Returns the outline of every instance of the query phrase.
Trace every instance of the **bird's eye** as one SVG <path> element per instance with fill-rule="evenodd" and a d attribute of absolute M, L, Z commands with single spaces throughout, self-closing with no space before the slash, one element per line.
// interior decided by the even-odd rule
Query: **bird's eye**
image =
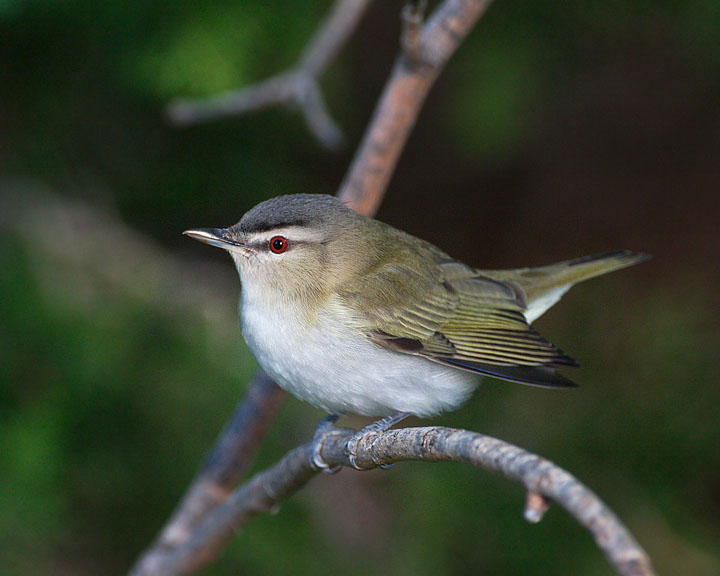
<path fill-rule="evenodd" d="M 286 238 L 282 236 L 275 236 L 270 239 L 269 244 L 270 249 L 273 253 L 278 254 L 282 253 L 286 251 L 288 247 L 288 242 Z"/>

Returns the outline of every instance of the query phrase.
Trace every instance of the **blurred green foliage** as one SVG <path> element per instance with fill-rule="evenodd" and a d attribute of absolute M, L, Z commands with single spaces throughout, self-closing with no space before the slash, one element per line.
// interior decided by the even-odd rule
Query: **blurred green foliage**
<path fill-rule="evenodd" d="M 187 243 L 178 233 L 189 226 L 229 225 L 254 203 L 271 195 L 296 191 L 334 192 L 353 150 L 333 157 L 319 149 L 296 114 L 281 109 L 184 130 L 171 129 L 162 114 L 169 99 L 212 95 L 258 81 L 292 64 L 331 4 L 293 1 L 156 2 L 5 0 L 0 3 L 0 559 L 3 574 L 122 573 L 153 537 L 183 492 L 255 368 L 240 338 L 233 302 L 238 290 L 235 278 L 202 267 L 201 280 L 214 288 L 220 315 L 207 316 L 189 296 L 185 305 L 169 305 L 163 293 L 187 288 L 187 270 L 211 261 L 229 271 L 231 264 L 220 253 Z M 577 289 L 541 323 L 541 329 L 583 364 L 578 393 L 554 394 L 488 380 L 464 409 L 436 421 L 497 435 L 555 460 L 590 485 L 630 526 L 663 574 L 719 574 L 720 525 L 720 388 L 715 367 L 720 346 L 717 264 L 718 98 L 720 93 L 720 3 L 703 1 L 496 3 L 441 76 L 407 148 L 381 216 L 481 267 L 538 264 L 595 250 L 628 247 L 655 253 L 655 261 Z M 522 521 L 522 490 L 502 479 L 463 466 L 402 464 L 389 471 L 320 478 L 270 516 L 255 518 L 207 574 L 609 574 L 609 569 L 587 534 L 555 506 L 538 527 Z M 347 49 L 322 80 L 327 100 L 351 142 L 358 141 L 396 52 L 401 2 L 374 5 Z M 152 252 L 157 263 L 180 262 L 159 280 L 144 268 L 118 267 L 115 236 L 109 236 L 102 261 L 68 253 L 84 242 L 80 220 L 76 237 L 52 237 L 55 223 L 43 221 L 45 197 L 27 192 L 38 185 L 53 191 L 51 197 L 88 205 L 139 241 L 137 260 Z M 269 464 L 311 432 L 321 413 L 290 399 L 263 447 L 256 468 Z"/>

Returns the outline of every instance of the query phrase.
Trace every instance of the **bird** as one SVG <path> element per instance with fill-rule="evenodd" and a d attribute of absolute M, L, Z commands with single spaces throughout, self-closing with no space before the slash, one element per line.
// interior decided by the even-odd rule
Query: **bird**
<path fill-rule="evenodd" d="M 567 260 L 546 266 L 500 270 L 477 269 L 454 258 L 432 244 L 375 219 L 357 213 L 334 196 L 322 194 L 288 194 L 267 199 L 250 209 L 231 227 L 188 229 L 183 234 L 229 252 L 241 278 L 240 314 L 243 337 L 260 366 L 282 389 L 329 414 L 314 436 L 312 463 L 317 470 L 329 468 L 320 455 L 323 437 L 340 415 L 353 414 L 381 418 L 358 432 L 345 447 L 355 468 L 355 447 L 363 435 L 387 429 L 409 415 L 428 417 L 459 408 L 471 395 L 483 376 L 545 388 L 573 388 L 575 383 L 556 371 L 578 367 L 576 362 L 538 332 L 531 324 L 578 282 L 648 260 L 648 254 L 621 250 Z"/>

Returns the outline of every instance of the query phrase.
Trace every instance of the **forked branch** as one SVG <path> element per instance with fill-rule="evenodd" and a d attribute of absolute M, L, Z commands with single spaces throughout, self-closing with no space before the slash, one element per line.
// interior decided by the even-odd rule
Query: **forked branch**
<path fill-rule="evenodd" d="M 343 134 L 327 109 L 319 85 L 319 78 L 349 38 L 372 0 L 340 0 L 336 4 L 311 41 L 294 67 L 257 84 L 207 99 L 197 100 L 177 100 L 168 105 L 167 114 L 171 122 L 178 126 L 186 126 L 250 113 L 275 106 L 297 107 L 302 113 L 308 129 L 322 145 L 331 150 L 339 149 L 344 143 Z"/>

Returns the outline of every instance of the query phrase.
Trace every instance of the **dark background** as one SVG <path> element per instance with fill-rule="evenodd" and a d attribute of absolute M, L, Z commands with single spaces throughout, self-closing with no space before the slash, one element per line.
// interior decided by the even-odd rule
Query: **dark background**
<path fill-rule="evenodd" d="M 274 194 L 336 191 L 398 50 L 400 2 L 377 2 L 322 81 L 329 106 L 348 137 L 349 147 L 337 156 L 320 149 L 298 115 L 281 109 L 178 131 L 166 123 L 162 109 L 171 98 L 207 96 L 258 81 L 293 63 L 329 6 L 329 2 L 159 0 L 154 2 L 9 0 L 0 4 L 0 534 L 0 563 L 4 574 L 121 574 L 152 538 L 191 479 L 255 368 L 240 336 L 234 308 L 239 285 L 227 256 L 180 236 L 186 227 L 232 225 L 250 206 Z M 538 326 L 583 366 L 571 376 L 582 385 L 578 391 L 558 393 L 487 380 L 465 408 L 432 421 L 496 435 L 553 459 L 587 483 L 627 522 L 662 574 L 720 574 L 720 389 L 717 375 L 720 143 L 720 3 L 709 1 L 497 2 L 463 45 L 433 90 L 402 158 L 378 216 L 481 268 L 537 265 L 599 251 L 626 248 L 653 253 L 654 260 L 576 288 Z M 320 478 L 270 516 L 257 517 L 234 541 L 210 574 L 611 574 L 587 533 L 556 505 L 537 527 L 522 521 L 523 490 L 502 478 L 464 466 L 404 463 L 388 470 Z M 256 469 L 268 464 L 311 434 L 322 413 L 291 398 L 263 446 Z"/>

